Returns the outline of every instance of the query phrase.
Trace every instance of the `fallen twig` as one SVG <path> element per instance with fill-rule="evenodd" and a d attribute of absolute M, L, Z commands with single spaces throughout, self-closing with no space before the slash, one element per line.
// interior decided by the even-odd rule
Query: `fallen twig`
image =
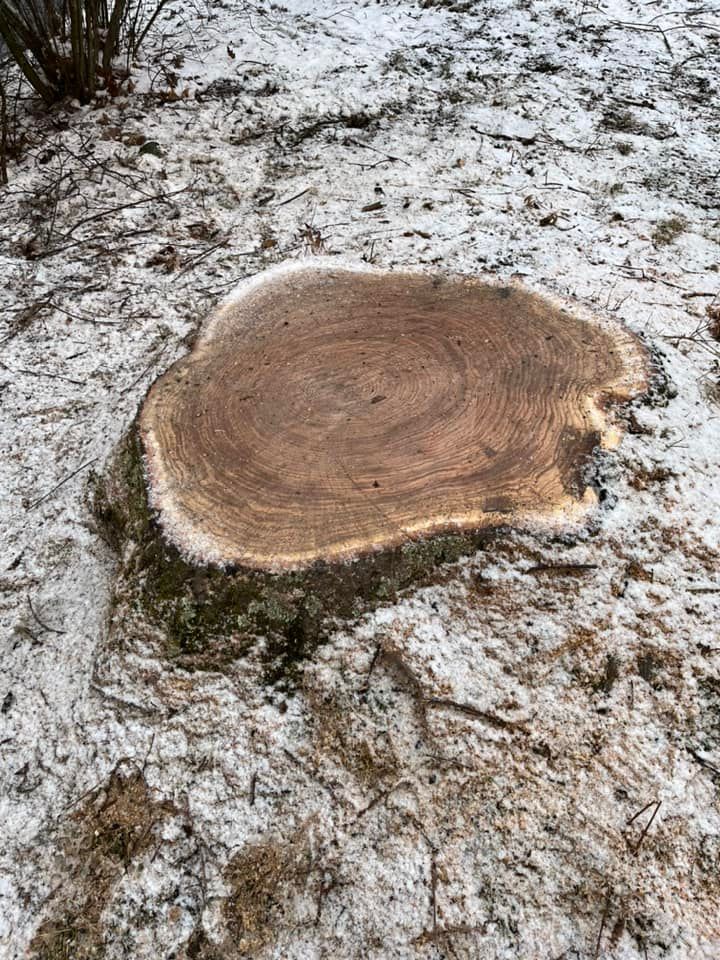
<path fill-rule="evenodd" d="M 433 697 L 423 700 L 426 705 L 448 709 L 457 711 L 471 717 L 482 720 L 490 725 L 500 729 L 522 730 L 526 729 L 525 724 L 500 717 L 466 704 L 449 699 Z"/>
<path fill-rule="evenodd" d="M 84 469 L 97 461 L 97 457 L 95 457 L 84 463 L 65 477 L 45 494 L 28 504 L 26 510 L 32 510 L 47 499 L 68 481 L 74 477 Z"/>
<path fill-rule="evenodd" d="M 135 387 L 153 368 L 160 360 L 166 351 L 168 345 L 165 345 L 162 349 L 158 351 L 148 365 L 143 370 L 128 386 L 124 388 L 123 393 L 127 393 Z"/>
<path fill-rule="evenodd" d="M 49 632 L 59 635 L 63 635 L 65 631 L 60 629 L 52 628 L 42 620 L 40 618 L 33 606 L 31 598 L 28 595 L 28 604 L 33 617 L 40 627 Z"/>
<path fill-rule="evenodd" d="M 283 748 L 283 752 L 288 759 L 292 762 L 310 779 L 316 782 L 331 798 L 336 803 L 341 803 L 346 806 L 346 802 L 344 798 L 339 797 L 331 785 L 327 783 L 319 776 L 317 772 L 309 768 L 303 761 L 287 748 Z"/>
<path fill-rule="evenodd" d="M 609 892 L 606 896 L 604 907 L 594 953 L 593 960 L 598 960 L 602 943 L 602 939 L 609 912 L 610 908 L 610 895 Z"/>
<path fill-rule="evenodd" d="M 90 323 L 96 325 L 116 325 L 120 324 L 120 320 L 99 319 L 72 313 L 61 307 L 48 298 L 46 306 L 66 316 L 70 319 Z"/>
<path fill-rule="evenodd" d="M 403 158 L 380 151 L 375 148 L 352 139 L 348 139 L 347 142 L 352 145 L 375 153 L 380 155 L 382 159 L 373 164 L 351 163 L 350 165 L 360 166 L 366 169 L 371 169 L 380 164 L 386 162 L 399 162 L 409 167 L 411 164 Z"/>
<path fill-rule="evenodd" d="M 714 774 L 720 776 L 720 768 L 703 757 L 696 751 L 693 749 L 689 748 L 688 752 L 701 766 L 707 769 Z"/>
<path fill-rule="evenodd" d="M 309 192 L 311 188 L 307 186 L 307 188 L 292 196 L 275 204 L 276 208 L 289 204 L 296 200 L 300 198 Z"/>
<path fill-rule="evenodd" d="M 412 781 L 405 779 L 398 780 L 398 782 L 384 790 L 382 790 L 363 808 L 358 812 L 355 822 L 359 821 L 363 817 L 373 809 L 380 803 L 385 801 L 391 794 L 402 786 L 409 785 Z"/>
<path fill-rule="evenodd" d="M 475 125 L 470 125 L 470 129 L 479 135 L 487 137 L 491 139 L 496 139 L 506 141 L 515 141 L 525 145 L 530 145 L 534 144 L 537 138 L 537 134 L 533 134 L 529 136 L 506 134 L 498 132 L 492 132 L 478 129 Z"/>
<path fill-rule="evenodd" d="M 30 376 L 42 377 L 59 380 L 78 386 L 85 386 L 86 382 L 66 377 L 62 375 L 40 370 L 32 370 L 24 368 L 14 368 L 11 372 L 24 374 Z M 10 368 L 6 367 L 4 368 L 10 370 Z"/>
<path fill-rule="evenodd" d="M 250 806 L 254 805 L 256 797 L 257 775 L 255 770 L 251 775 L 249 789 L 249 794 L 248 798 Z"/>
<path fill-rule="evenodd" d="M 583 574 L 591 570 L 598 569 L 598 564 L 588 563 L 576 563 L 556 564 L 550 563 L 548 564 L 538 564 L 529 568 L 524 572 L 533 574 L 540 573 L 549 572 L 570 575 Z"/>
<path fill-rule="evenodd" d="M 660 799 L 656 801 L 651 801 L 647 804 L 628 821 L 628 826 L 632 824 L 636 819 L 650 808 L 654 806 L 653 812 L 641 833 L 637 842 L 632 849 L 633 854 L 637 855 L 638 851 L 658 813 L 662 802 Z"/>
<path fill-rule="evenodd" d="M 229 232 L 217 242 L 204 251 L 197 255 L 188 259 L 177 274 L 178 277 L 184 274 L 198 265 L 217 249 L 228 244 L 231 235 Z"/>
<path fill-rule="evenodd" d="M 70 238 L 74 232 L 82 226 L 95 221 L 104 219 L 112 214 L 148 203 L 156 201 L 159 202 L 166 202 L 171 198 L 187 191 L 190 186 L 185 186 L 169 193 L 160 193 L 113 207 L 105 209 L 97 213 L 84 218 L 73 225 L 72 227 L 59 237 L 60 241 Z"/>

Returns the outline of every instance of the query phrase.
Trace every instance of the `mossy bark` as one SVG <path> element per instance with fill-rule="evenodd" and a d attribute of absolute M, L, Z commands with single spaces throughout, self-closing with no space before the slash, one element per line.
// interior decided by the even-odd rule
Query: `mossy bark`
<path fill-rule="evenodd" d="M 113 634 L 135 631 L 142 622 L 161 638 L 164 655 L 188 669 L 222 669 L 254 647 L 260 650 L 268 683 L 292 683 L 300 663 L 322 643 L 336 622 L 354 620 L 379 604 L 394 601 L 399 592 L 413 585 L 425 585 L 441 577 L 440 566 L 476 551 L 491 535 L 487 530 L 474 534 L 434 536 L 348 562 L 318 564 L 306 570 L 276 574 L 247 570 L 194 565 L 165 539 L 148 503 L 141 442 L 135 424 L 125 437 L 105 476 L 94 478 L 93 511 L 107 541 L 119 555 L 111 617 Z"/>

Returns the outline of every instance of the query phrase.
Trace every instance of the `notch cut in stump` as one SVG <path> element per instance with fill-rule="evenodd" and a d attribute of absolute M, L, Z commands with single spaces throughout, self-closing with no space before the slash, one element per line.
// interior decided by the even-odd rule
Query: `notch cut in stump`
<path fill-rule="evenodd" d="M 145 455 L 151 505 L 168 540 L 191 562 L 277 572 L 353 559 L 437 534 L 564 523 L 582 516 L 594 501 L 581 476 L 591 451 L 616 439 L 608 414 L 609 402 L 629 399 L 647 388 L 647 357 L 638 340 L 618 324 L 596 321 L 517 286 L 477 280 L 347 268 L 325 261 L 276 269 L 250 281 L 212 319 L 191 351 L 153 385 L 140 413 L 139 430 Z"/>

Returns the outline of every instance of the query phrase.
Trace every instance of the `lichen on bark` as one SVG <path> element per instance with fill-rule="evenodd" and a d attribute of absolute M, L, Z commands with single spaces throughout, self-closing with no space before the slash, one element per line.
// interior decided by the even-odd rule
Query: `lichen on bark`
<path fill-rule="evenodd" d="M 234 659 L 257 647 L 262 658 L 268 682 L 293 683 L 299 664 L 327 638 L 337 620 L 353 620 L 382 603 L 391 602 L 406 588 L 431 583 L 444 575 L 440 568 L 476 551 L 491 535 L 488 531 L 440 535 L 361 557 L 355 561 L 330 564 L 317 563 L 307 569 L 276 574 L 192 563 L 168 542 L 149 505 L 142 447 L 136 424 L 132 425 L 103 476 L 93 477 L 92 509 L 104 538 L 118 556 L 109 621 L 111 638 L 120 643 L 138 631 L 147 630 L 159 639 L 163 655 L 187 669 L 225 670 Z"/>

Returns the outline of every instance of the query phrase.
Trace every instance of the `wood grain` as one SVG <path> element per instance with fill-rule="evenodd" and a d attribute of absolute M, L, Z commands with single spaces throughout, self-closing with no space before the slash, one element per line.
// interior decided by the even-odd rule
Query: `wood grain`
<path fill-rule="evenodd" d="M 584 460 L 600 442 L 612 440 L 609 405 L 641 393 L 647 386 L 647 360 L 641 344 L 620 325 L 597 322 L 519 287 L 469 279 L 339 268 L 324 261 L 317 265 L 276 270 L 251 283 L 214 316 L 190 354 L 176 363 L 152 386 L 139 416 L 151 501 L 167 537 L 188 557 L 199 562 L 277 571 L 351 558 L 438 532 L 567 521 L 584 513 L 594 500 L 580 479 Z"/>

